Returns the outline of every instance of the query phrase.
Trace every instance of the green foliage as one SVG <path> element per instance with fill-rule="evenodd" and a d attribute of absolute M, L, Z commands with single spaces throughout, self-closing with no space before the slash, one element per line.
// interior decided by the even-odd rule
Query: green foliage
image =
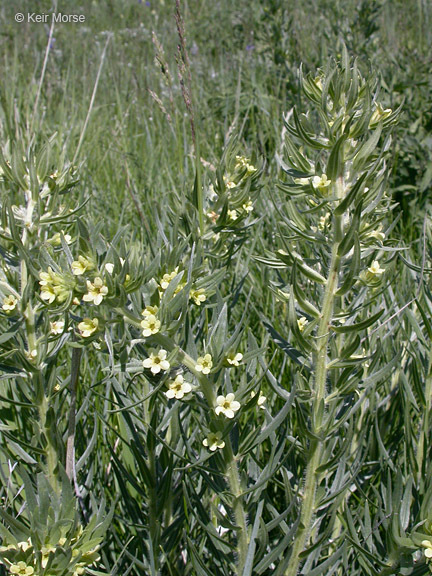
<path fill-rule="evenodd" d="M 375 1 L 231 2 L 92 2 L 81 6 L 62 0 L 57 8 L 64 13 L 85 12 L 85 25 L 56 25 L 47 49 L 49 26 L 14 22 L 15 6 L 0 7 L 5 82 L 0 92 L 0 410 L 1 574 L 243 575 L 356 575 L 430 574 L 432 553 L 431 482 L 431 323 L 429 193 L 431 180 L 430 109 L 430 9 L 425 2 Z M 24 0 L 19 10 L 34 12 L 33 4 Z M 43 2 L 37 9 L 49 13 L 52 5 Z"/>

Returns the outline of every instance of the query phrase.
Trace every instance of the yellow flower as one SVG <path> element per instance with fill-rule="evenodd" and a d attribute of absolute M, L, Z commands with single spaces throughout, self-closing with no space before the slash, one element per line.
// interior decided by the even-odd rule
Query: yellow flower
<path fill-rule="evenodd" d="M 432 558 L 432 542 L 429 540 L 423 540 L 421 543 L 422 546 L 426 548 L 424 552 L 425 557 L 429 559 Z"/>
<path fill-rule="evenodd" d="M 146 317 L 151 315 L 156 316 L 158 311 L 158 307 L 156 306 L 146 306 L 142 313 L 142 316 Z"/>
<path fill-rule="evenodd" d="M 48 238 L 48 243 L 52 244 L 54 246 L 60 246 L 61 244 L 61 238 L 60 233 L 55 233 L 53 237 L 49 239 Z M 66 234 L 62 231 L 65 241 L 68 245 L 72 243 L 72 237 L 68 234 Z"/>
<path fill-rule="evenodd" d="M 225 447 L 225 443 L 222 439 L 222 433 L 219 431 L 215 432 L 211 432 L 206 436 L 208 437 L 203 440 L 203 446 L 208 447 L 210 451 L 215 451 L 218 449 L 222 449 Z"/>
<path fill-rule="evenodd" d="M 51 304 L 56 300 L 61 303 L 67 299 L 71 291 L 71 287 L 66 280 L 59 274 L 53 271 L 51 267 L 48 267 L 48 272 L 40 272 L 39 275 L 40 279 L 39 283 L 41 287 L 41 298 Z"/>
<path fill-rule="evenodd" d="M 238 214 L 236 210 L 234 208 L 233 210 L 229 210 L 228 209 L 227 214 L 229 218 L 229 219 L 234 221 L 238 218 Z"/>
<path fill-rule="evenodd" d="M 318 229 L 321 231 L 324 231 L 328 223 L 329 223 L 330 217 L 331 216 L 329 212 L 328 211 L 325 215 L 320 217 L 318 225 Z"/>
<path fill-rule="evenodd" d="M 224 176 L 223 178 L 225 185 L 227 189 L 231 189 L 236 187 L 236 183 L 229 178 L 228 176 Z"/>
<path fill-rule="evenodd" d="M 143 361 L 143 367 L 150 369 L 153 374 L 158 374 L 162 370 L 167 372 L 170 368 L 170 363 L 166 360 L 167 354 L 167 350 L 161 349 L 156 353 L 153 351 L 151 352 L 149 357 Z"/>
<path fill-rule="evenodd" d="M 15 309 L 17 304 L 18 300 L 13 294 L 7 296 L 3 299 L 3 303 L 2 308 L 4 311 L 9 312 Z"/>
<path fill-rule="evenodd" d="M 64 331 L 65 322 L 61 320 L 50 322 L 50 324 L 51 334 L 56 335 L 60 334 Z"/>
<path fill-rule="evenodd" d="M 377 260 L 376 259 L 368 269 L 368 273 L 372 275 L 373 276 L 375 276 L 383 274 L 385 271 L 385 269 L 384 268 L 380 268 L 379 261 Z"/>
<path fill-rule="evenodd" d="M 253 210 L 253 205 L 251 200 L 248 201 L 242 205 L 243 210 L 247 212 L 247 213 L 251 213 Z"/>
<path fill-rule="evenodd" d="M 236 162 L 235 169 L 237 170 L 241 170 L 244 168 L 246 168 L 248 175 L 253 173 L 257 170 L 253 165 L 249 163 L 250 160 L 246 157 L 237 155 L 236 158 Z"/>
<path fill-rule="evenodd" d="M 232 353 L 227 356 L 227 361 L 230 365 L 238 367 L 243 358 L 243 354 L 241 353 Z"/>
<path fill-rule="evenodd" d="M 206 296 L 205 291 L 203 288 L 199 288 L 201 289 L 192 290 L 190 294 L 190 298 L 194 301 L 196 305 L 200 306 L 205 300 L 206 302 Z"/>
<path fill-rule="evenodd" d="M 304 316 L 298 319 L 297 318 L 297 323 L 299 331 L 302 332 L 303 332 L 305 328 L 308 323 L 308 320 Z"/>
<path fill-rule="evenodd" d="M 100 277 L 96 277 L 93 282 L 93 283 L 87 280 L 87 285 L 88 293 L 83 296 L 83 300 L 87 302 L 92 302 L 96 305 L 100 305 L 104 298 L 108 293 L 108 288 L 104 285 L 102 280 Z"/>
<path fill-rule="evenodd" d="M 141 327 L 143 328 L 143 336 L 148 337 L 159 332 L 160 327 L 161 323 L 154 315 L 149 314 L 145 318 L 141 323 Z"/>
<path fill-rule="evenodd" d="M 183 398 L 184 395 L 192 391 L 192 385 L 188 382 L 186 382 L 181 374 L 176 376 L 175 381 L 168 381 L 169 390 L 165 392 L 166 397 L 170 399 L 174 398 L 179 399 Z"/>
<path fill-rule="evenodd" d="M 56 549 L 54 547 L 50 546 L 42 546 L 41 549 L 42 558 L 41 563 L 43 568 L 45 568 L 49 560 L 49 556 L 51 553 L 55 553 Z"/>
<path fill-rule="evenodd" d="M 202 374 L 209 374 L 213 365 L 212 358 L 210 354 L 205 354 L 204 357 L 200 357 L 197 359 L 197 363 L 195 366 L 195 370 L 199 372 L 202 372 Z"/>
<path fill-rule="evenodd" d="M 79 275 L 83 275 L 86 271 L 94 269 L 94 264 L 88 259 L 83 256 L 79 256 L 77 261 L 73 261 L 71 265 L 73 274 L 78 276 Z"/>
<path fill-rule="evenodd" d="M 313 187 L 321 192 L 326 192 L 328 187 L 331 185 L 331 180 L 327 178 L 327 175 L 323 173 L 320 177 L 315 175 L 312 179 L 312 185 Z"/>
<path fill-rule="evenodd" d="M 84 318 L 84 320 L 78 324 L 78 330 L 79 330 L 82 337 L 85 338 L 89 337 L 98 329 L 99 323 L 98 319 L 96 318 L 91 319 L 89 318 Z"/>
<path fill-rule="evenodd" d="M 263 395 L 260 392 L 260 394 L 257 401 L 257 406 L 262 409 L 265 409 L 264 403 L 265 403 L 267 398 Z M 251 393 L 251 398 L 255 397 L 256 393 L 257 392 L 253 391 Z"/>
<path fill-rule="evenodd" d="M 165 291 L 168 287 L 171 281 L 177 276 L 178 272 L 178 267 L 176 267 L 173 272 L 165 274 L 164 274 L 161 280 L 159 285 L 162 291 Z"/>
<path fill-rule="evenodd" d="M 234 418 L 234 413 L 240 409 L 240 403 L 235 400 L 235 396 L 233 393 L 229 393 L 226 397 L 222 395 L 218 396 L 216 400 L 217 406 L 215 409 L 216 416 L 222 414 L 229 419 Z"/>
<path fill-rule="evenodd" d="M 12 564 L 9 568 L 10 574 L 29 576 L 34 574 L 34 568 L 30 566 L 28 566 L 25 562 L 21 561 L 20 561 L 16 564 Z"/>

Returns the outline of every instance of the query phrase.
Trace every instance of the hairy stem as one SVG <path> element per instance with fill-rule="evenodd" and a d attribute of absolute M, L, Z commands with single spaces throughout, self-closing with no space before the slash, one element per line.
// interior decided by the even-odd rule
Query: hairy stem
<path fill-rule="evenodd" d="M 340 258 L 338 254 L 338 248 L 343 236 L 343 217 L 335 215 L 333 222 L 333 241 L 330 266 L 322 304 L 320 321 L 317 334 L 317 341 L 318 345 L 314 360 L 315 370 L 315 392 L 313 400 L 312 431 L 317 437 L 310 442 L 308 453 L 308 458 L 299 525 L 293 544 L 290 562 L 284 576 L 297 576 L 300 563 L 300 555 L 307 544 L 312 524 L 315 507 L 316 490 L 318 485 L 318 479 L 317 470 L 321 460 L 325 439 L 322 438 L 322 429 L 325 407 L 327 372 L 327 356 L 329 340 L 329 327 L 333 314 L 334 303 L 338 286 L 338 279 L 340 267 Z M 335 186 L 335 191 L 338 198 L 343 197 L 343 179 L 339 178 Z"/>

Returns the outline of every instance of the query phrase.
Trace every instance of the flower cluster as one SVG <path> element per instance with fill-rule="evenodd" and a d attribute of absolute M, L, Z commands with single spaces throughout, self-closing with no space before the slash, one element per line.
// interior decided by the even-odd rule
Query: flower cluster
<path fill-rule="evenodd" d="M 20 542 L 0 547 L 0 563 L 7 567 L 9 573 L 14 575 L 29 576 L 35 575 L 40 573 L 40 569 L 45 569 L 50 561 L 55 559 L 57 554 L 64 556 L 64 548 L 68 541 L 66 537 L 62 536 L 56 543 L 46 543 L 39 547 L 34 544 L 31 537 L 26 541 Z M 99 561 L 98 546 L 82 554 L 79 548 L 79 539 L 83 529 L 68 543 L 72 546 L 70 565 L 68 571 L 63 573 L 72 576 L 79 576 L 85 573 L 87 567 L 93 566 Z"/>
<path fill-rule="evenodd" d="M 48 271 L 39 273 L 40 280 L 39 283 L 41 287 L 40 297 L 49 304 L 56 302 L 61 303 L 65 302 L 71 294 L 75 286 L 75 284 L 66 274 L 54 272 L 52 268 L 48 266 Z"/>

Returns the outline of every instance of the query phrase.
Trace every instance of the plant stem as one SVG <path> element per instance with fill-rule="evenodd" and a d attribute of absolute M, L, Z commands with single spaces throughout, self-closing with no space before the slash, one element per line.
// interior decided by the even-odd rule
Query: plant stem
<path fill-rule="evenodd" d="M 232 506 L 237 526 L 238 526 L 237 537 L 237 560 L 238 574 L 241 575 L 243 571 L 246 559 L 248 547 L 247 518 L 246 512 L 243 505 L 243 500 L 242 496 L 241 483 L 236 459 L 233 453 L 230 439 L 227 438 L 224 451 L 227 466 L 226 473 L 228 481 L 230 487 L 230 491 L 234 498 Z"/>
<path fill-rule="evenodd" d="M 318 348 L 314 358 L 315 372 L 315 394 L 313 400 L 312 431 L 318 438 L 311 440 L 308 452 L 308 459 L 299 524 L 293 544 L 290 561 L 285 576 L 297 576 L 300 563 L 300 555 L 307 543 L 311 528 L 315 506 L 315 499 L 318 483 L 317 470 L 321 460 L 324 443 L 322 436 L 322 429 L 325 406 L 327 371 L 327 357 L 329 338 L 329 325 L 332 319 L 335 296 L 338 285 L 338 279 L 340 267 L 340 258 L 338 254 L 339 244 L 343 237 L 343 217 L 334 215 L 333 224 L 334 233 L 331 260 L 321 311 L 321 318 L 318 329 L 317 336 Z M 339 178 L 335 186 L 337 198 L 343 197 L 343 179 Z"/>
<path fill-rule="evenodd" d="M 74 452 L 75 440 L 76 418 L 76 409 L 77 387 L 81 355 L 82 350 L 79 348 L 73 348 L 72 353 L 70 388 L 70 403 L 69 412 L 68 431 L 66 453 L 66 473 L 69 479 L 72 480 L 74 472 Z"/>

